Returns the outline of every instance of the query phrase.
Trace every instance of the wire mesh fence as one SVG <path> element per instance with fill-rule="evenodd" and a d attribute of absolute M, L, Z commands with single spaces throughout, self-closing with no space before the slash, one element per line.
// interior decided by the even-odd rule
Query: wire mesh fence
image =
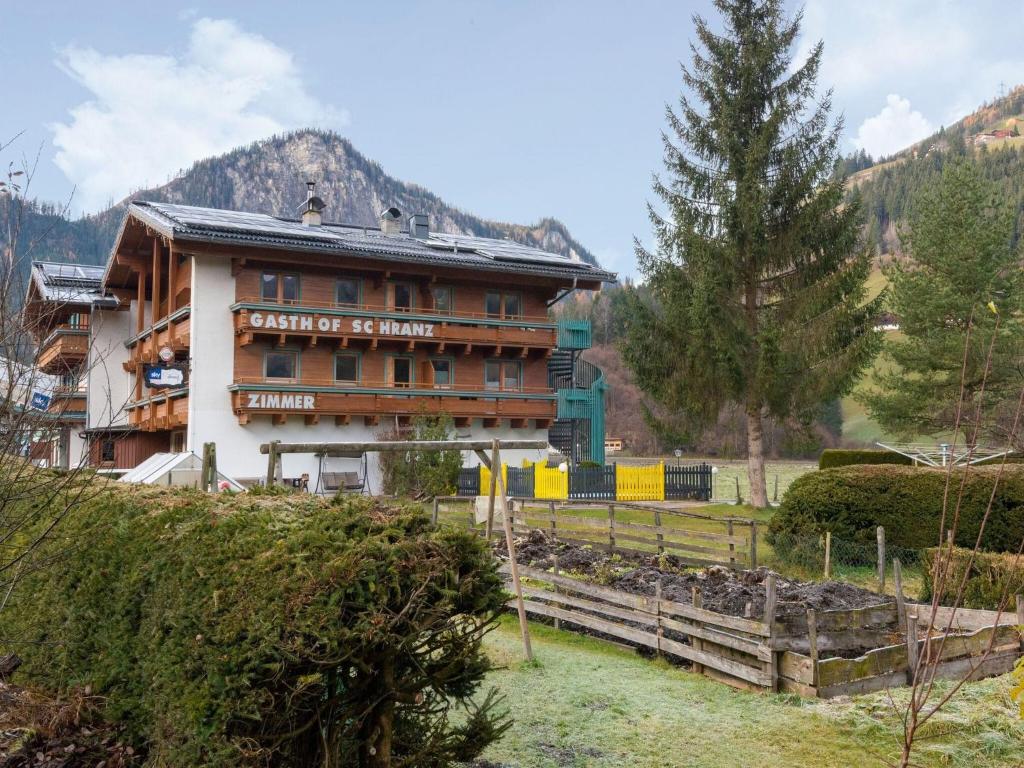
<path fill-rule="evenodd" d="M 888 545 L 884 539 L 884 532 L 875 542 L 855 541 L 824 534 L 817 536 L 801 536 L 785 533 L 773 533 L 767 538 L 764 563 L 788 578 L 806 580 L 836 580 L 849 582 L 865 588 L 890 594 L 895 594 L 894 559 L 900 560 L 903 592 L 909 597 L 914 598 L 921 592 L 925 550 Z M 880 558 L 885 568 L 879 568 Z"/>

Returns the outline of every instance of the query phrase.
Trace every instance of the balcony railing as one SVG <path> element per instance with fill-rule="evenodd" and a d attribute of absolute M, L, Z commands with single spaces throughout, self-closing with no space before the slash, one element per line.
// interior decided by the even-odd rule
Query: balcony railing
<path fill-rule="evenodd" d="M 44 340 L 40 346 L 37 356 L 37 367 L 44 373 L 53 374 L 78 367 L 87 359 L 89 347 L 89 331 L 87 327 L 74 326 L 70 324 L 64 324 L 56 327 Z"/>
<path fill-rule="evenodd" d="M 129 424 L 138 427 L 144 431 L 158 431 L 183 426 L 188 423 L 188 414 L 189 400 L 187 387 L 175 390 L 170 390 L 143 400 L 132 402 L 126 406 Z"/>
<path fill-rule="evenodd" d="M 231 386 L 234 410 L 244 424 L 251 415 L 265 413 L 281 417 L 298 413 L 314 419 L 322 415 L 344 418 L 359 416 L 374 418 L 384 415 L 412 416 L 422 413 L 445 413 L 457 419 L 481 418 L 494 420 L 507 419 L 517 423 L 532 419 L 547 423 L 555 417 L 558 397 L 552 390 L 544 388 L 521 388 L 495 389 L 482 386 L 440 385 L 413 382 L 407 385 L 382 382 L 347 383 L 328 381 L 306 381 L 296 382 L 259 378 L 240 378 Z"/>
<path fill-rule="evenodd" d="M 330 304 L 304 303 L 300 305 L 268 303 L 255 299 L 243 299 L 231 307 L 235 314 L 235 330 L 245 344 L 252 342 L 257 336 L 294 336 L 338 339 L 343 343 L 362 340 L 374 348 L 380 343 L 402 343 L 412 346 L 419 342 L 433 343 L 441 348 L 448 344 L 457 344 L 468 349 L 475 345 L 500 348 L 537 349 L 552 350 L 557 342 L 557 326 L 546 317 L 528 317 L 505 318 L 489 316 L 483 313 L 465 313 L 449 314 L 431 310 L 416 309 L 407 311 L 375 306 L 342 306 Z"/>
<path fill-rule="evenodd" d="M 145 329 L 126 343 L 129 348 L 129 358 L 124 364 L 124 368 L 129 371 L 134 370 L 138 364 L 158 362 L 160 348 L 169 347 L 175 351 L 188 349 L 190 345 L 190 307 L 184 307 L 172 315 Z"/>

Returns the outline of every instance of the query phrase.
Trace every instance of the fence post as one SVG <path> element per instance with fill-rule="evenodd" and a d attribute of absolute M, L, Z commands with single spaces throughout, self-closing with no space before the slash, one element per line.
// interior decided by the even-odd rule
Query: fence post
<path fill-rule="evenodd" d="M 268 449 L 268 469 L 267 474 L 266 487 L 273 487 L 275 483 L 278 459 L 277 451 L 277 447 L 280 441 L 275 440 L 270 442 Z"/>
<path fill-rule="evenodd" d="M 826 530 L 825 537 L 825 548 L 824 571 L 824 577 L 827 581 L 831 576 L 831 532 Z"/>
<path fill-rule="evenodd" d="M 917 636 L 917 615 L 909 615 L 906 622 L 908 659 L 908 683 L 912 684 L 916 675 L 918 664 L 919 650 Z"/>
<path fill-rule="evenodd" d="M 609 503 L 608 508 L 609 532 L 609 554 L 613 554 L 616 547 L 615 531 L 614 505 Z"/>
<path fill-rule="evenodd" d="M 776 577 L 774 573 L 769 573 L 766 580 L 766 597 L 764 613 L 762 621 L 767 624 L 769 628 L 768 643 L 771 659 L 769 663 L 769 671 L 771 680 L 770 687 L 772 692 L 778 692 L 778 665 L 774 642 L 774 630 L 777 601 L 777 592 Z"/>
<path fill-rule="evenodd" d="M 664 554 L 664 536 L 661 530 L 662 522 L 661 513 L 660 509 L 655 509 L 654 514 L 654 522 L 658 529 L 656 536 L 658 544 L 658 550 L 659 554 Z"/>
<path fill-rule="evenodd" d="M 885 581 L 885 548 L 885 536 L 884 527 L 878 526 L 876 530 L 878 565 L 878 579 L 879 585 L 878 589 L 879 593 L 884 593 Z"/>
<path fill-rule="evenodd" d="M 750 549 L 751 569 L 753 570 L 757 568 L 757 524 L 756 520 L 751 520 L 751 538 Z"/>
<path fill-rule="evenodd" d="M 728 546 L 729 552 L 729 562 L 731 568 L 735 568 L 736 563 L 735 554 L 735 547 L 734 543 L 731 539 L 734 533 L 733 519 L 729 519 L 727 522 L 727 532 L 730 538 Z"/>
<path fill-rule="evenodd" d="M 693 607 L 698 609 L 702 608 L 702 596 L 699 587 L 692 587 L 691 598 Z M 695 650 L 703 651 L 703 644 L 701 640 L 691 636 L 691 642 Z M 703 674 L 704 670 L 704 666 L 700 663 L 694 662 L 693 667 L 693 671 L 698 674 Z"/>
<path fill-rule="evenodd" d="M 811 659 L 812 671 L 812 685 L 816 686 L 818 682 L 818 661 L 819 657 L 817 637 L 816 611 L 808 608 L 806 613 L 807 617 L 809 644 L 809 655 Z"/>
<path fill-rule="evenodd" d="M 661 603 L 663 592 L 662 576 L 659 575 L 655 586 L 656 608 L 656 623 L 657 647 L 656 649 L 659 659 L 662 655 L 662 648 L 663 630 L 661 612 Z"/>
<path fill-rule="evenodd" d="M 553 541 L 557 541 L 556 511 L 555 507 L 555 503 L 553 500 L 549 502 L 549 511 L 551 518 L 550 523 L 550 527 Z"/>
<path fill-rule="evenodd" d="M 901 562 L 899 558 L 893 558 L 894 585 L 896 596 L 896 601 L 899 626 L 904 626 L 906 617 L 905 603 L 903 594 L 902 573 Z"/>
<path fill-rule="evenodd" d="M 553 574 L 557 577 L 559 574 L 559 559 L 557 554 L 553 554 Z M 554 619 L 554 628 L 558 631 L 561 627 L 560 619 L 556 616 Z M 556 595 L 560 594 L 560 590 L 557 584 L 554 584 L 554 592 Z M 562 607 L 560 603 L 558 607 Z"/>
<path fill-rule="evenodd" d="M 1019 593 L 1015 595 L 1016 605 L 1016 612 L 1017 624 L 1020 626 L 1024 626 L 1024 594 Z M 1021 650 L 1024 651 L 1024 634 L 1021 635 Z"/>
<path fill-rule="evenodd" d="M 438 524 L 439 514 L 439 499 L 436 495 L 433 500 L 432 511 L 432 524 L 436 526 Z"/>
<path fill-rule="evenodd" d="M 497 464 L 499 455 L 498 442 L 495 438 L 492 442 L 491 464 L 489 478 L 488 507 L 485 531 L 485 540 L 489 542 L 492 537 L 495 507 L 495 500 L 497 485 L 497 480 L 496 473 L 501 474 L 501 466 Z"/>

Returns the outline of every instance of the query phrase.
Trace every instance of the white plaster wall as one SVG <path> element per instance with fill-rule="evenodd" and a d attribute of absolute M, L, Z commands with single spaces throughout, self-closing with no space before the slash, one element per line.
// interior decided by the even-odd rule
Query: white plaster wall
<path fill-rule="evenodd" d="M 373 440 L 387 425 L 368 427 L 356 416 L 348 426 L 336 426 L 332 417 L 324 417 L 318 425 L 306 425 L 301 415 L 290 417 L 285 425 L 273 425 L 270 416 L 253 416 L 247 425 L 240 425 L 231 408 L 231 395 L 228 388 L 233 383 L 235 339 L 230 305 L 234 302 L 235 290 L 229 258 L 196 254 L 193 258 L 192 281 L 190 398 L 187 449 L 199 455 L 205 442 L 216 442 L 218 471 L 240 480 L 265 478 L 268 458 L 259 452 L 259 445 L 275 440 L 283 442 L 336 442 Z M 546 430 L 501 428 L 484 430 L 481 420 L 475 420 L 472 428 L 460 430 L 459 438 L 479 440 L 504 439 L 547 439 Z M 282 456 L 282 473 L 287 479 L 309 473 L 311 490 L 316 487 L 320 469 L 319 458 L 306 454 L 287 454 Z M 363 472 L 361 459 L 333 458 L 324 459 L 324 472 Z M 503 452 L 503 461 L 517 466 L 525 459 L 536 461 L 546 457 L 546 450 Z M 370 493 L 380 493 L 380 472 L 376 453 L 367 458 L 367 475 Z M 468 467 L 479 463 L 475 454 L 468 453 L 464 462 Z"/>
<path fill-rule="evenodd" d="M 82 434 L 80 427 L 75 427 L 70 430 L 69 439 L 69 467 L 74 468 L 88 465 L 88 445 Z"/>
<path fill-rule="evenodd" d="M 90 343 L 87 376 L 87 426 L 91 428 L 123 425 L 127 423 L 127 414 L 123 409 L 131 393 L 131 376 L 122 368 L 129 355 L 124 343 L 133 333 L 135 308 L 130 311 L 92 310 L 90 325 Z M 74 464 L 74 442 L 70 461 Z"/>

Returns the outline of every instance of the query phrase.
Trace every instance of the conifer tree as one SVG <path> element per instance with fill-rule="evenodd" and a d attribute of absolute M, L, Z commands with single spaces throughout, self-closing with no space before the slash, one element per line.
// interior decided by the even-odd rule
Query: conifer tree
<path fill-rule="evenodd" d="M 725 29 L 716 33 L 705 19 L 694 18 L 699 45 L 692 45 L 692 64 L 683 67 L 684 92 L 677 109 L 666 108 L 669 130 L 664 134 L 665 178 L 655 177 L 654 190 L 667 207 L 667 216 L 649 208 L 658 247 L 651 252 L 637 245 L 638 263 L 654 300 L 634 296 L 622 353 L 645 393 L 696 430 L 712 423 L 723 409 L 739 406 L 745 414 L 751 503 L 767 507 L 763 431 L 766 420 L 808 422 L 828 402 L 845 394 L 878 351 L 878 335 L 871 330 L 879 303 L 864 301 L 871 255 L 860 243 L 858 202 L 844 203 L 843 177 L 835 172 L 841 123 L 830 121 L 831 93 L 815 95 L 823 44 L 815 44 L 805 62 L 791 69 L 792 51 L 800 30 L 800 16 L 787 20 L 780 0 L 715 0 Z"/>
<path fill-rule="evenodd" d="M 958 423 L 962 431 L 957 441 L 994 440 L 1001 446 L 1011 440 L 1012 415 L 1024 381 L 1024 276 L 1021 269 L 1021 249 L 1013 245 L 1015 209 L 975 165 L 962 161 L 947 165 L 934 188 L 919 195 L 910 217 L 910 231 L 903 243 L 910 260 L 897 261 L 885 271 L 891 285 L 890 309 L 900 323 L 900 336 L 886 344 L 884 358 L 893 365 L 882 366 L 874 378 L 875 386 L 860 397 L 872 417 L 887 430 L 906 439 L 919 435 L 950 436 Z"/>

